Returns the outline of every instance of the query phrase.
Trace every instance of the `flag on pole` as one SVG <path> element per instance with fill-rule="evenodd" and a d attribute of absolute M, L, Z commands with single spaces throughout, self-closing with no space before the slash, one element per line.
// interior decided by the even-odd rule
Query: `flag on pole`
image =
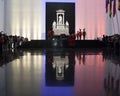
<path fill-rule="evenodd" d="M 110 18 L 112 14 L 112 1 L 114 0 L 110 0 L 109 12 L 109 13 Z"/>
<path fill-rule="evenodd" d="M 106 14 L 108 11 L 109 0 L 106 0 Z"/>
<path fill-rule="evenodd" d="M 118 0 L 118 9 L 120 12 L 120 0 Z"/>
<path fill-rule="evenodd" d="M 116 12 L 116 0 L 114 0 L 113 7 L 113 18 L 115 16 Z"/>

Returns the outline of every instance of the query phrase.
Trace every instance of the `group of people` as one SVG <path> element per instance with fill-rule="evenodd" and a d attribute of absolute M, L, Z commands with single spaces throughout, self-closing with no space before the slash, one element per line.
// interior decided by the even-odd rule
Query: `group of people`
<path fill-rule="evenodd" d="M 83 32 L 80 28 L 79 31 L 78 30 L 76 35 L 77 39 L 78 40 L 82 40 L 82 37 L 84 41 L 86 37 L 86 31 L 84 27 Z"/>
<path fill-rule="evenodd" d="M 0 32 L 0 53 L 1 53 L 6 50 L 10 50 L 14 48 L 16 48 L 22 44 L 23 42 L 28 41 L 28 39 L 20 36 L 16 36 L 15 34 L 15 36 L 11 35 L 7 35 Z"/>
<path fill-rule="evenodd" d="M 86 32 L 85 27 L 82 32 L 82 29 L 78 29 L 80 30 L 76 32 L 78 33 L 72 33 L 67 37 L 72 39 L 76 40 L 74 39 L 79 40 L 85 40 L 86 36 Z M 47 38 L 50 39 L 52 39 L 54 35 L 54 30 L 53 32 L 52 28 L 48 31 L 47 36 Z"/>
<path fill-rule="evenodd" d="M 107 46 L 112 47 L 116 49 L 120 48 L 120 35 L 119 34 L 115 34 L 110 36 L 104 35 L 103 34 L 102 40 Z"/>

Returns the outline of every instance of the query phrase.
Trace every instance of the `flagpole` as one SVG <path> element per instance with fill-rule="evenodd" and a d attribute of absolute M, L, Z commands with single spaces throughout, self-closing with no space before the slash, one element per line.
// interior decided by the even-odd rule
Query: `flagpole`
<path fill-rule="evenodd" d="M 113 21 L 111 13 L 109 15 L 109 22 L 110 26 L 109 24 L 110 29 L 109 32 L 110 30 L 110 35 L 113 35 L 114 32 L 112 31 L 114 31 L 113 26 Z"/>
<path fill-rule="evenodd" d="M 119 23 L 118 19 L 118 15 L 116 11 L 116 16 L 118 28 L 118 33 L 120 33 Z"/>
<path fill-rule="evenodd" d="M 113 25 L 114 35 L 115 33 L 115 27 L 113 17 L 111 17 L 112 19 Z"/>

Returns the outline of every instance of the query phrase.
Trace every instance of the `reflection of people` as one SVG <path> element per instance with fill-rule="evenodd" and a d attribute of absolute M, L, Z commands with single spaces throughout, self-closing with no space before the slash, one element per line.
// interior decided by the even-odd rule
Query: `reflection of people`
<path fill-rule="evenodd" d="M 83 57 L 82 60 L 83 64 L 85 64 L 86 58 L 85 53 L 83 53 Z"/>
<path fill-rule="evenodd" d="M 106 60 L 105 69 L 105 74 L 104 83 L 104 87 L 105 89 L 107 94 L 111 94 L 111 93 L 115 92 L 115 96 L 120 96 L 118 95 L 119 93 L 120 79 L 120 70 L 119 72 L 120 68 L 120 65 L 119 64 L 115 64 L 110 61 L 111 60 Z"/>
<path fill-rule="evenodd" d="M 85 65 L 86 61 L 86 57 L 85 53 L 81 54 L 82 53 L 78 53 L 77 56 L 77 58 L 79 62 L 80 65 L 81 63 Z"/>
<path fill-rule="evenodd" d="M 59 23 L 62 23 L 62 17 L 63 16 L 59 15 Z"/>

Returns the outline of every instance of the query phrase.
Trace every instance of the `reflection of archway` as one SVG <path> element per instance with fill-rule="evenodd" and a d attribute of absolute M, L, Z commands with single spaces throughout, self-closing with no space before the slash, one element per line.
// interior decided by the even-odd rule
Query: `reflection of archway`
<path fill-rule="evenodd" d="M 64 80 L 64 70 L 65 70 L 69 67 L 68 60 L 68 56 L 66 56 L 63 58 L 60 56 L 53 56 L 53 61 L 52 65 L 55 70 L 56 70 L 56 79 L 59 80 Z"/>
<path fill-rule="evenodd" d="M 47 52 L 46 57 L 46 85 L 49 86 L 73 86 L 74 84 L 74 70 L 75 64 L 74 66 L 75 61 L 74 64 L 73 61 L 74 61 L 76 60 L 73 58 L 71 59 L 72 62 L 70 62 L 70 60 L 69 60 L 71 56 L 68 56 L 72 54 L 70 53 L 65 53 L 64 51 L 64 53 L 60 51 L 60 54 L 59 52 L 55 53 L 57 52 L 53 53 L 55 52 L 51 53 L 53 52 Z"/>

